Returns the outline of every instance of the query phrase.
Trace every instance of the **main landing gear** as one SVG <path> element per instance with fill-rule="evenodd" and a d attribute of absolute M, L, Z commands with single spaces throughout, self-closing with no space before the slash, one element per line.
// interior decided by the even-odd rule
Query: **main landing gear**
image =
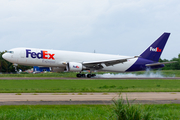
<path fill-rule="evenodd" d="M 86 74 L 88 75 L 82 74 L 77 74 L 76 76 L 79 78 L 83 78 L 87 77 L 88 78 L 95 77 L 97 75 L 95 74 Z"/>

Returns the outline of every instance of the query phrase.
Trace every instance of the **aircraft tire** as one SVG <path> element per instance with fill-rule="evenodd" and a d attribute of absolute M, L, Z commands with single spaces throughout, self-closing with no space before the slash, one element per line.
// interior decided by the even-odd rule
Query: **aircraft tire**
<path fill-rule="evenodd" d="M 76 77 L 81 78 L 83 76 L 81 74 L 77 74 Z"/>
<path fill-rule="evenodd" d="M 87 78 L 91 78 L 93 76 L 91 74 L 87 74 Z"/>
<path fill-rule="evenodd" d="M 85 74 L 81 74 L 81 77 L 85 78 L 87 76 Z"/>
<path fill-rule="evenodd" d="M 92 74 L 92 77 L 95 77 L 96 75 L 97 74 Z"/>

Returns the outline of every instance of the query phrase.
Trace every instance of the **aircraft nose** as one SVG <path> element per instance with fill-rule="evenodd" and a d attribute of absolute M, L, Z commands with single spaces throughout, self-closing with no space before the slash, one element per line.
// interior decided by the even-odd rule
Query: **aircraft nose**
<path fill-rule="evenodd" d="M 2 56 L 3 58 L 7 60 L 7 54 L 5 52 Z"/>

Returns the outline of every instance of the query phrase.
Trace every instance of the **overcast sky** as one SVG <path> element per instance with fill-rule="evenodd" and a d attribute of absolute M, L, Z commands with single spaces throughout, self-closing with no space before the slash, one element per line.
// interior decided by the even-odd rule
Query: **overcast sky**
<path fill-rule="evenodd" d="M 165 32 L 170 32 L 171 34 L 161 57 L 163 59 L 170 59 L 174 57 L 177 57 L 180 52 L 180 0 L 0 0 L 0 51 L 2 51 L 17 47 L 47 48 L 50 49 L 74 51 L 89 52 L 94 52 L 94 49 L 97 53 L 116 54 L 130 56 L 139 55 L 162 34 Z"/>

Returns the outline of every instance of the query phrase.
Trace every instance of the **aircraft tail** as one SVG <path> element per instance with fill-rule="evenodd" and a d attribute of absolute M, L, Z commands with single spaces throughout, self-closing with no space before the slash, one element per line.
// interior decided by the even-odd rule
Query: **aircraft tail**
<path fill-rule="evenodd" d="M 162 53 L 168 39 L 170 35 L 170 33 L 163 33 L 158 39 L 145 50 L 140 56 L 143 58 L 158 62 L 159 58 L 160 58 L 161 54 Z"/>

